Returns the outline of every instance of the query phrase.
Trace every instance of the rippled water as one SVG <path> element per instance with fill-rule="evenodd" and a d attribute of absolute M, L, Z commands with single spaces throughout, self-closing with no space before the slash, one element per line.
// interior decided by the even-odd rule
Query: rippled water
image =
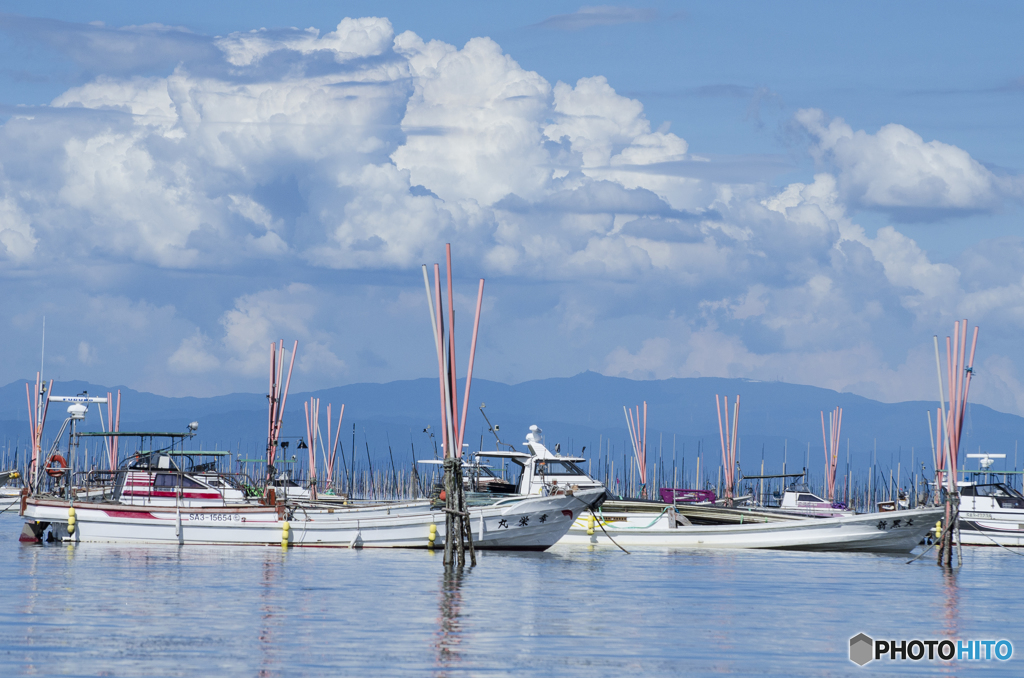
<path fill-rule="evenodd" d="M 551 675 L 584 676 L 754 674 L 785 675 L 883 675 L 899 671 L 923 674 L 963 675 L 982 668 L 990 675 L 1024 675 L 1024 605 L 1019 587 L 1024 558 L 1000 549 L 966 549 L 963 570 L 945 574 L 930 556 L 908 566 L 903 557 L 759 551 L 645 551 L 627 555 L 614 549 L 559 548 L 540 554 L 481 554 L 477 569 L 445 577 L 439 554 L 422 551 L 194 547 L 38 546 L 18 544 L 19 518 L 0 515 L 0 642 L 2 675 L 194 676 L 203 675 Z M 878 638 L 1007 638 L 1015 644 L 1015 656 L 1010 661 L 977 663 L 874 662 L 860 669 L 847 660 L 849 638 L 861 631 Z"/>

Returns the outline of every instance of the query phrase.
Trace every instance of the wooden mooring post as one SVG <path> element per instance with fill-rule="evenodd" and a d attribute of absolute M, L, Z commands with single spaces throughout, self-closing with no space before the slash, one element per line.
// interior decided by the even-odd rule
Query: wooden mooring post
<path fill-rule="evenodd" d="M 462 473 L 462 459 L 449 457 L 444 462 L 444 474 L 446 529 L 444 562 L 445 566 L 457 565 L 462 568 L 466 562 L 466 548 L 468 544 L 471 565 L 476 566 L 476 560 L 469 514 L 466 504 Z"/>

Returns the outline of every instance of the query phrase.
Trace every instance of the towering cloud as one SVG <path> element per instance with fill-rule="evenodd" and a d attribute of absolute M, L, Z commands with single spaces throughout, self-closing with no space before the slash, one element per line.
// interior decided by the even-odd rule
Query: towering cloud
<path fill-rule="evenodd" d="M 648 122 L 641 101 L 621 95 L 601 76 L 554 83 L 522 67 L 489 38 L 474 38 L 461 47 L 394 31 L 388 19 L 343 19 L 334 31 L 262 30 L 209 38 L 162 27 L 74 28 L 93 57 L 152 36 L 176 64 L 154 76 L 152 59 L 121 58 L 116 69 L 62 93 L 49 106 L 19 109 L 0 129 L 0 238 L 5 271 L 21 288 L 0 310 L 25 337 L 31 336 L 42 313 L 71 315 L 83 306 L 129 309 L 144 324 L 129 331 L 114 322 L 67 323 L 69 362 L 97 372 L 124 369 L 123 381 L 163 391 L 257 388 L 267 342 L 278 336 L 298 336 L 307 348 L 300 368 L 314 387 L 345 380 L 410 377 L 430 372 L 402 347 L 418 341 L 418 265 L 438 260 L 444 241 L 455 241 L 464 274 L 488 276 L 493 334 L 483 331 L 484 375 L 511 380 L 591 369 L 635 377 L 719 375 L 790 379 L 892 399 L 931 396 L 927 343 L 954 318 L 968 313 L 991 324 L 991 356 L 1000 371 L 978 381 L 978 397 L 1024 402 L 1016 360 L 999 340 L 1020 331 L 1024 264 L 979 247 L 961 263 L 932 261 L 917 243 L 890 225 L 869 234 L 851 215 L 861 208 L 934 214 L 993 209 L 1018 195 L 1018 178 L 997 176 L 963 150 L 893 124 L 869 134 L 811 109 L 795 114 L 821 172 L 805 181 L 779 187 L 680 176 L 678 166 L 715 163 L 692 154 L 686 140 Z M 69 31 L 68 26 L 32 26 L 37 33 Z M 54 298 L 48 284 L 71 290 Z"/>

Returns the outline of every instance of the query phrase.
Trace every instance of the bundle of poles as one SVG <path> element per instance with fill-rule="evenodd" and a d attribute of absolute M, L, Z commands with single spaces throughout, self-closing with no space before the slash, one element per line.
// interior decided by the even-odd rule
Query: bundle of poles
<path fill-rule="evenodd" d="M 120 428 L 121 391 L 117 390 L 117 396 L 116 413 L 114 406 L 112 408 L 113 400 L 111 391 L 107 393 L 107 430 L 112 433 L 119 432 Z M 119 449 L 120 436 L 110 436 L 106 439 L 109 469 L 112 471 L 117 470 Z M 102 423 L 102 411 L 101 413 L 101 425 Z"/>
<path fill-rule="evenodd" d="M 37 372 L 34 392 L 26 381 L 26 394 L 28 402 L 29 420 L 32 450 L 31 454 L 30 477 L 33 489 L 36 485 L 40 463 L 42 435 L 48 409 L 48 400 L 46 396 L 53 384 L 53 379 L 49 383 L 48 387 L 41 377 L 41 373 Z"/>
<path fill-rule="evenodd" d="M 826 478 L 829 501 L 835 503 L 835 484 L 839 452 L 840 435 L 842 420 L 842 409 L 837 407 L 830 413 L 829 422 L 829 433 L 826 437 L 824 411 L 821 412 L 821 419 L 823 439 L 826 461 Z"/>
<path fill-rule="evenodd" d="M 454 300 L 452 276 L 451 243 L 446 245 L 447 321 L 446 326 L 439 263 L 433 265 L 433 291 L 426 264 L 422 266 L 423 275 L 438 361 L 444 466 L 444 485 L 446 522 L 444 564 L 448 567 L 456 562 L 460 567 L 465 565 L 465 550 L 468 545 L 472 565 L 477 564 L 462 479 L 462 452 L 483 295 L 484 279 L 479 280 L 474 322 L 461 416 L 458 408 L 456 361 L 454 335 Z"/>
<path fill-rule="evenodd" d="M 959 499 L 956 482 L 956 472 L 959 450 L 977 343 L 979 328 L 975 325 L 969 359 L 966 353 L 967 335 L 967 319 L 954 323 L 953 337 L 946 337 L 947 373 L 944 393 L 937 335 L 933 337 L 934 341 L 940 401 L 937 416 L 935 438 L 939 443 L 934 449 L 937 489 L 945 487 L 945 527 L 941 537 L 937 556 L 939 564 L 952 565 L 953 535 L 959 507 Z"/>
<path fill-rule="evenodd" d="M 315 500 L 317 491 L 317 456 L 316 451 L 318 442 L 321 453 L 320 457 L 324 462 L 324 474 L 325 486 L 329 488 L 333 483 L 333 477 L 337 456 L 337 449 L 340 441 L 341 425 L 344 413 L 345 405 L 341 406 L 336 429 L 332 429 L 332 405 L 328 402 L 327 409 L 327 441 L 325 447 L 319 424 L 320 416 L 320 398 L 311 397 L 309 401 L 305 403 L 305 412 L 309 459 L 309 472 L 310 498 Z"/>
<path fill-rule="evenodd" d="M 297 349 L 298 340 L 294 342 L 286 380 L 282 380 L 286 353 L 283 340 L 270 345 L 270 373 L 268 399 L 269 403 L 268 425 L 267 460 L 267 491 L 269 496 L 277 450 L 280 438 L 286 402 Z"/>
<path fill-rule="evenodd" d="M 640 406 L 637 406 L 636 410 L 628 409 L 624 406 L 624 411 L 638 471 L 641 498 L 647 498 L 646 463 L 647 402 L 643 401 L 642 423 Z"/>
<path fill-rule="evenodd" d="M 718 411 L 718 418 L 724 475 L 724 492 L 727 505 L 731 505 L 734 496 L 738 427 L 738 418 L 740 402 L 740 398 L 738 394 L 735 399 L 731 435 L 729 424 L 729 406 L 727 396 L 720 398 L 716 393 L 716 407 Z M 723 408 L 725 416 L 723 429 Z"/>

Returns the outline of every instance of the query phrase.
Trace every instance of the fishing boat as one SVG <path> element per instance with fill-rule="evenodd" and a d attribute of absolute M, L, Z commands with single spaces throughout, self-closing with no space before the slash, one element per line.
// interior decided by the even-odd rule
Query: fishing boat
<path fill-rule="evenodd" d="M 844 504 L 829 501 L 817 495 L 804 483 L 793 483 L 782 494 L 777 506 L 769 506 L 761 507 L 762 511 L 809 517 L 826 518 L 855 515 L 854 511 L 848 510 Z"/>
<path fill-rule="evenodd" d="M 25 541 L 97 542 L 362 547 L 441 548 L 446 538 L 444 509 L 424 500 L 401 502 L 365 502 L 343 506 L 279 498 L 272 492 L 253 497 L 232 474 L 217 473 L 211 463 L 194 463 L 197 456 L 225 453 L 184 451 L 181 443 L 195 435 L 198 424 L 193 422 L 185 432 L 77 432 L 77 425 L 88 411 L 88 403 L 103 399 L 74 398 L 61 432 L 68 431 L 67 456 L 57 454 L 57 443 L 37 469 L 29 492 L 20 494 L 20 513 L 27 519 L 21 539 Z M 491 502 L 476 502 L 468 510 L 475 548 L 483 550 L 545 550 L 563 536 L 578 515 L 601 500 L 604 488 L 540 496 L 494 495 Z M 151 442 L 150 450 L 135 455 L 101 481 L 102 490 L 73 483 L 75 451 L 82 438 L 92 436 L 115 437 L 135 436 Z M 167 441 L 163 446 L 151 444 L 161 439 Z"/>
<path fill-rule="evenodd" d="M 710 503 L 688 504 L 633 500 L 608 500 L 578 516 L 559 544 L 643 546 L 683 548 L 749 548 L 831 551 L 909 552 L 919 544 L 943 513 L 942 508 L 924 508 L 890 513 L 817 517 L 784 512 L 768 512 L 755 508 L 727 508 Z M 479 452 L 477 456 L 510 459 L 520 473 L 516 491 L 533 496 L 551 496 L 561 492 L 604 487 L 581 468 L 584 458 L 560 455 L 544 446 L 542 429 L 532 425 L 521 450 L 502 444 L 510 449 Z M 691 520 L 687 512 L 693 512 L 700 517 Z"/>
<path fill-rule="evenodd" d="M 226 502 L 219 506 L 151 505 L 147 506 L 105 502 L 71 501 L 55 497 L 24 497 L 22 514 L 29 519 L 23 531 L 22 541 L 109 542 L 160 544 L 208 544 L 361 547 L 442 548 L 445 540 L 444 512 L 424 501 L 317 508 L 285 503 L 270 505 Z M 469 513 L 476 550 L 545 550 L 561 538 L 581 511 L 586 510 L 595 497 L 584 493 L 579 496 L 527 497 L 519 496 L 499 497 L 490 505 L 470 507 Z"/>
<path fill-rule="evenodd" d="M 1005 458 L 1005 454 L 967 454 L 967 458 L 980 458 L 980 470 L 971 472 L 971 480 L 958 481 L 959 503 L 958 525 L 960 542 L 965 545 L 990 546 L 1024 546 L 1024 496 L 1005 481 L 1009 474 L 989 471 L 994 459 Z M 998 481 L 999 476 L 1003 476 L 1003 482 Z"/>
<path fill-rule="evenodd" d="M 689 519 L 675 511 L 673 505 L 666 505 L 660 512 L 612 511 L 600 507 L 593 513 L 578 519 L 560 544 L 593 544 L 687 548 L 785 549 L 819 551 L 864 551 L 906 553 L 918 545 L 944 513 L 942 508 L 924 508 L 888 513 L 865 514 L 830 518 L 761 516 L 753 515 L 749 521 L 738 524 L 694 525 Z"/>
<path fill-rule="evenodd" d="M 0 511 L 6 511 L 18 503 L 21 492 L 21 488 L 18 482 L 20 478 L 19 472 L 15 470 L 0 472 Z"/>

